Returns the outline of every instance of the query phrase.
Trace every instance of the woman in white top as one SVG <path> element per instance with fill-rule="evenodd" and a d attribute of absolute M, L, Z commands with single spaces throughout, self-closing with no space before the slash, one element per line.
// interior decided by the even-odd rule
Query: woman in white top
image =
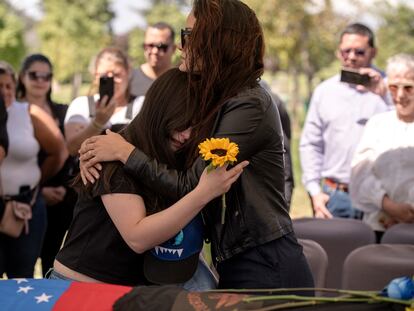
<path fill-rule="evenodd" d="M 396 223 L 414 223 L 414 91 L 414 55 L 399 54 L 389 58 L 387 67 L 388 85 L 396 110 L 373 116 L 366 125 L 364 133 L 352 162 L 352 171 L 350 187 L 350 192 L 354 205 L 365 213 L 363 218 L 377 233 L 378 240 L 387 228 Z"/>
<path fill-rule="evenodd" d="M 3 97 L 8 114 L 7 129 L 9 140 L 9 146 L 8 153 L 0 167 L 0 174 L 2 189 L 1 195 L 15 197 L 20 194 L 20 199 L 27 199 L 27 202 L 31 201 L 31 197 L 38 194 L 35 190 L 44 179 L 54 175 L 64 164 L 66 151 L 63 137 L 53 119 L 38 106 L 17 102 L 15 98 L 16 81 L 14 72 L 9 64 L 0 61 L 0 92 Z M 28 225 L 19 238 L 15 239 L 4 235 L 0 235 L 0 276 L 5 272 L 9 278 L 24 277 L 33 277 L 34 264 L 40 252 L 43 237 L 46 227 L 46 218 L 44 202 L 41 196 L 37 196 L 32 207 L 32 217 L 29 221 Z M 45 164 L 39 167 L 37 158 L 40 147 L 46 152 Z"/>
<path fill-rule="evenodd" d="M 114 125 L 124 125 L 129 123 L 136 115 L 142 106 L 143 98 L 133 98 L 130 93 L 128 85 L 129 81 L 130 68 L 128 58 L 120 49 L 113 47 L 108 47 L 99 52 L 95 60 L 94 81 L 90 92 L 94 96 L 82 96 L 73 100 L 68 109 L 65 120 L 65 135 L 69 151 L 71 155 L 77 155 L 81 144 L 84 140 L 92 136 L 100 133 L 105 129 L 113 127 Z M 114 77 L 114 94 L 107 105 L 107 98 L 100 99 L 96 91 L 99 86 L 99 79 L 103 76 Z"/>

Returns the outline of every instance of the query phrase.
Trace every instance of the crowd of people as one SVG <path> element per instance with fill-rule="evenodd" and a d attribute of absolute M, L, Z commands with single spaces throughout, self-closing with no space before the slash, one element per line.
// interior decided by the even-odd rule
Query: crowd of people
<path fill-rule="evenodd" d="M 103 48 L 95 58 L 91 85 L 88 95 L 75 98 L 68 106 L 52 101 L 53 65 L 44 54 L 32 54 L 25 58 L 17 75 L 8 63 L 0 61 L 0 215 L 6 210 L 10 201 L 24 201 L 33 211 L 17 239 L 0 232 L 0 273 L 10 278 L 32 277 L 36 259 L 41 257 L 43 275 L 48 278 L 129 285 L 177 284 L 189 290 L 205 290 L 215 288 L 295 288 L 314 287 L 313 278 L 301 246 L 295 236 L 289 211 L 294 184 L 290 147 L 290 121 L 283 102 L 261 79 L 264 69 L 264 39 L 262 29 L 255 14 L 248 6 L 237 0 L 195 0 L 177 46 L 173 28 L 162 21 L 146 29 L 143 47 L 146 62 L 136 69 L 131 68 L 127 55 L 117 47 Z M 300 142 L 300 156 L 305 187 L 309 194 L 315 217 L 325 218 L 340 217 L 362 219 L 376 231 L 379 238 L 388 227 L 401 222 L 414 223 L 414 192 L 411 184 L 414 180 L 414 146 L 409 135 L 413 132 L 414 114 L 414 55 L 399 54 L 389 59 L 385 74 L 371 64 L 377 52 L 373 32 L 363 24 L 355 23 L 346 27 L 339 37 L 337 56 L 343 68 L 365 75 L 370 81 L 365 85 L 343 81 L 339 74 L 324 81 L 314 89 Z M 239 146 L 236 164 L 211 170 L 199 155 L 198 144 L 210 137 L 228 138 Z M 100 96 L 101 77 L 111 78 L 114 84 L 112 93 Z M 207 264 L 202 254 L 203 240 L 211 243 L 212 265 Z M 181 64 L 175 68 L 171 61 L 177 47 L 181 53 Z M 227 203 L 224 219 L 221 196 L 225 193 Z M 311 290 L 299 294 L 312 295 Z"/>

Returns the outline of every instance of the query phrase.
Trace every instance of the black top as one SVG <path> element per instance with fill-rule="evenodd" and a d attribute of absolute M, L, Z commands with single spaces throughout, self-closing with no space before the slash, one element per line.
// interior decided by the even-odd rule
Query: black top
<path fill-rule="evenodd" d="M 71 180 L 75 175 L 78 169 L 77 166 L 77 158 L 70 156 L 66 160 L 64 165 L 58 173 L 45 182 L 42 186 L 50 186 L 55 187 L 63 185 L 67 188 L 71 184 Z M 55 120 L 62 134 L 64 135 L 64 121 L 68 107 L 67 105 L 51 102 L 50 104 L 50 108 L 52 112 L 52 116 Z M 38 155 L 38 161 L 40 167 L 48 155 L 41 149 Z"/>
<path fill-rule="evenodd" d="M 122 169 L 117 169 L 110 182 L 110 192 L 106 191 L 103 186 L 102 177 L 98 182 L 93 192 L 93 197 L 80 192 L 78 201 L 75 207 L 73 219 L 64 245 L 56 257 L 58 261 L 71 269 L 103 282 L 131 286 L 148 284 L 143 274 L 143 256 L 134 252 L 125 242 L 112 221 L 103 204 L 100 195 L 107 193 L 139 193 L 137 186 L 132 180 L 123 173 Z M 123 205 L 118 207 L 122 209 Z"/>
<path fill-rule="evenodd" d="M 5 104 L 2 97 L 0 95 L 0 146 L 2 146 L 7 154 L 9 142 L 8 140 L 7 129 L 7 112 L 5 106 Z"/>

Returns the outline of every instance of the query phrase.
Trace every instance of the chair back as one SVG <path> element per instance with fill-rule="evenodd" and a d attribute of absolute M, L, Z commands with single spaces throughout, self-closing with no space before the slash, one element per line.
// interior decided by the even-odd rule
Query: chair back
<path fill-rule="evenodd" d="M 399 224 L 393 225 L 393 226 L 386 230 L 383 236 L 382 235 L 381 243 L 390 244 L 410 244 L 414 245 L 414 223 L 401 223 Z"/>
<path fill-rule="evenodd" d="M 307 260 L 311 270 L 314 280 L 315 287 L 322 288 L 326 287 L 326 277 L 328 265 L 328 256 L 326 252 L 319 243 L 312 240 L 304 239 L 298 239 L 298 242 L 302 245 L 304 254 Z"/>
<path fill-rule="evenodd" d="M 380 291 L 394 278 L 405 276 L 412 276 L 414 273 L 414 245 L 402 244 L 374 244 L 361 247 L 351 252 L 345 260 L 343 272 L 343 281 L 342 288 L 352 290 L 359 290 Z"/>
<path fill-rule="evenodd" d="M 327 219 L 307 218 L 293 220 L 293 225 L 297 238 L 304 239 L 309 239 L 318 242 L 326 252 L 328 257 L 328 266 L 326 280 L 326 287 L 331 288 L 341 288 L 341 283 L 343 263 L 348 254 L 353 250 L 364 245 L 375 243 L 375 234 L 371 228 L 360 220 L 339 218 Z"/>

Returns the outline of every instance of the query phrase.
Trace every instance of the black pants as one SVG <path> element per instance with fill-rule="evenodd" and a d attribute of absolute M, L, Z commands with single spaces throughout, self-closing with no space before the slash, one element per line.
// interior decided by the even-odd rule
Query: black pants
<path fill-rule="evenodd" d="M 218 264 L 217 269 L 220 277 L 219 288 L 227 289 L 279 288 L 314 287 L 313 278 L 308 264 L 303 252 L 302 246 L 298 243 L 293 232 L 280 238 L 248 250 Z M 301 292 L 294 292 L 295 294 L 313 296 L 314 291 L 303 291 Z"/>
<path fill-rule="evenodd" d="M 53 265 L 55 257 L 60 249 L 63 239 L 72 219 L 74 206 L 76 203 L 77 197 L 76 192 L 69 187 L 63 201 L 53 206 L 47 206 L 48 225 L 44 239 L 41 253 L 42 267 L 42 271 L 44 276 Z"/>

